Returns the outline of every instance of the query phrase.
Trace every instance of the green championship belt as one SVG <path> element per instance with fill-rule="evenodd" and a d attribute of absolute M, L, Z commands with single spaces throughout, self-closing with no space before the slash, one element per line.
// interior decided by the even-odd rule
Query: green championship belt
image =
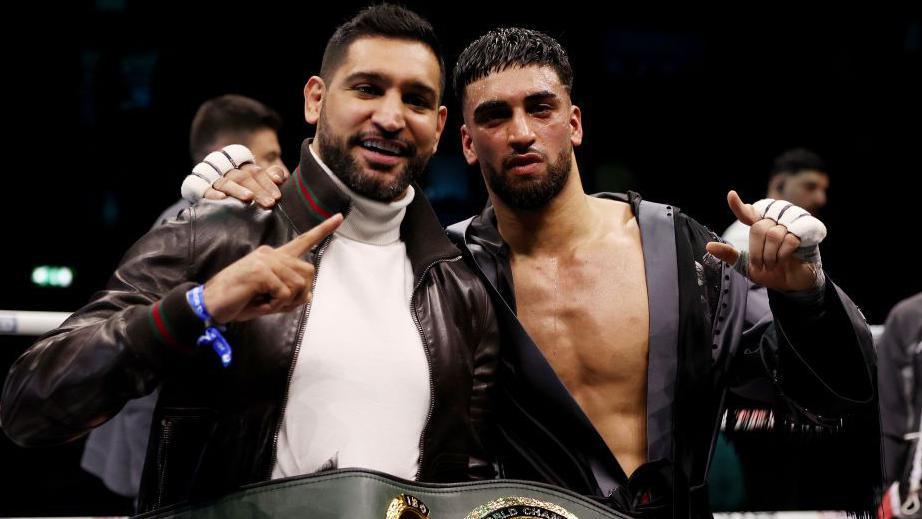
<path fill-rule="evenodd" d="M 437 484 L 413 482 L 376 472 L 356 469 L 343 469 L 319 474 L 271 481 L 246 487 L 239 491 L 206 503 L 180 504 L 138 516 L 143 519 L 188 518 L 232 519 L 236 518 L 371 519 L 505 519 L 534 517 L 548 519 L 627 519 L 626 515 L 616 512 L 568 490 L 544 484 L 517 480 L 496 480 L 450 484 Z"/>

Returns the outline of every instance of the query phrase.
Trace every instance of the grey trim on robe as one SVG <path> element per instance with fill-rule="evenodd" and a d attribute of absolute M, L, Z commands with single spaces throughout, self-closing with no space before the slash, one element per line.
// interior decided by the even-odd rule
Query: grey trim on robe
<path fill-rule="evenodd" d="M 648 294 L 649 318 L 648 368 L 646 416 L 647 460 L 673 459 L 673 405 L 676 380 L 679 315 L 679 292 L 673 207 L 648 201 L 640 201 L 638 223 L 640 229 Z"/>

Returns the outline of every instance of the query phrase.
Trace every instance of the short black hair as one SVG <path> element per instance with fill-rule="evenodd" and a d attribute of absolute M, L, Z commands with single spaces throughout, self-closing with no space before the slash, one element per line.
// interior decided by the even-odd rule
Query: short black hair
<path fill-rule="evenodd" d="M 278 113 L 255 99 L 235 94 L 228 94 L 207 100 L 200 106 L 193 119 L 190 131 L 190 153 L 194 161 L 199 162 L 210 152 L 221 135 L 250 133 L 266 128 L 278 132 L 282 125 L 282 119 Z"/>
<path fill-rule="evenodd" d="M 535 29 L 515 28 L 499 28 L 490 31 L 473 42 L 460 54 L 453 72 L 453 87 L 459 101 L 463 105 L 466 86 L 487 76 L 492 73 L 503 71 L 511 67 L 547 66 L 553 69 L 568 92 L 572 95 L 573 81 L 573 72 L 567 54 L 559 42 L 550 36 Z"/>
<path fill-rule="evenodd" d="M 813 170 L 821 172 L 828 175 L 828 171 L 826 163 L 819 154 L 805 148 L 795 148 L 786 151 L 776 157 L 770 175 L 772 178 L 778 175 L 794 175 L 802 171 Z"/>
<path fill-rule="evenodd" d="M 386 3 L 365 7 L 351 19 L 338 27 L 327 43 L 322 60 L 320 76 L 328 82 L 345 57 L 349 46 L 358 39 L 369 37 L 380 37 L 404 40 L 421 43 L 429 47 L 438 60 L 440 72 L 440 95 L 445 91 L 445 67 L 441 46 L 430 23 L 417 14 L 402 6 Z"/>

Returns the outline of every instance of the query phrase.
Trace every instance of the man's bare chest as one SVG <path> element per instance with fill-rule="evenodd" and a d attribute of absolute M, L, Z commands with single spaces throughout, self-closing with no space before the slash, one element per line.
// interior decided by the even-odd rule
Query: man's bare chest
<path fill-rule="evenodd" d="M 562 381 L 572 390 L 587 385 L 603 385 L 631 381 L 641 383 L 645 379 L 649 325 L 647 292 L 643 256 L 638 243 L 636 247 L 626 247 L 624 243 L 613 242 L 601 245 L 566 258 L 513 258 L 512 265 L 518 316 L 523 325 Z"/>

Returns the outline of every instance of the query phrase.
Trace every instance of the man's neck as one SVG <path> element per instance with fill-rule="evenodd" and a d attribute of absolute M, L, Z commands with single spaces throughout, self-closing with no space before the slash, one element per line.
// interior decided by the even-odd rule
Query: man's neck
<path fill-rule="evenodd" d="M 315 160 L 342 193 L 349 197 L 351 204 L 351 210 L 347 215 L 342 225 L 335 231 L 335 235 L 344 236 L 353 240 L 376 245 L 387 245 L 400 240 L 400 227 L 406 212 L 406 208 L 412 201 L 415 195 L 413 187 L 409 186 L 400 199 L 390 202 L 382 202 L 370 199 L 355 192 L 343 183 L 319 156 L 312 142 L 310 152 Z"/>
<path fill-rule="evenodd" d="M 590 205 L 589 197 L 583 190 L 577 166 L 574 162 L 570 175 L 562 191 L 544 206 L 534 210 L 515 209 L 507 205 L 491 193 L 491 199 L 494 209 L 500 234 L 509 247 L 513 254 L 530 256 L 535 255 L 556 255 L 570 251 L 576 246 L 591 238 L 595 232 L 597 215 Z"/>

